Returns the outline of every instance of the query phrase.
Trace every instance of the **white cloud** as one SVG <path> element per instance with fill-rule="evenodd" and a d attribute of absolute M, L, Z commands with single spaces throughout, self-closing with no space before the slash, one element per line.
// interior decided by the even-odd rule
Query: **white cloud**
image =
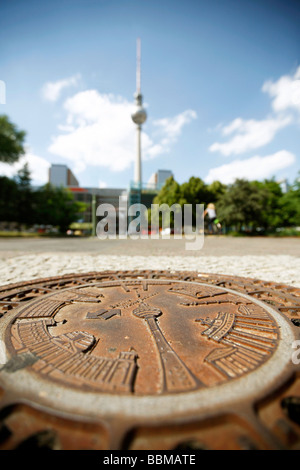
<path fill-rule="evenodd" d="M 221 143 L 217 142 L 213 143 L 208 149 L 212 152 L 219 152 L 225 156 L 241 154 L 263 146 L 271 142 L 278 131 L 291 123 L 292 118 L 289 116 L 280 116 L 275 118 L 269 118 L 261 121 L 252 119 L 250 120 L 245 120 L 238 118 L 232 121 L 229 125 L 222 127 L 222 133 L 225 137 L 234 134 L 234 136 L 226 142 Z"/>
<path fill-rule="evenodd" d="M 292 165 L 296 160 L 295 155 L 285 150 L 281 150 L 271 155 L 265 156 L 254 156 L 248 159 L 242 160 L 235 160 L 230 163 L 222 165 L 218 167 L 210 169 L 205 181 L 208 183 L 218 180 L 225 184 L 229 184 L 238 178 L 243 178 L 249 180 L 260 180 L 274 176 L 279 171 Z"/>
<path fill-rule="evenodd" d="M 99 188 L 107 188 L 107 183 L 101 180 L 99 182 Z"/>
<path fill-rule="evenodd" d="M 48 161 L 43 158 L 35 155 L 29 151 L 25 155 L 20 158 L 19 161 L 11 165 L 1 162 L 0 163 L 0 175 L 9 177 L 10 178 L 14 177 L 21 168 L 23 168 L 27 162 L 30 173 L 33 186 L 34 185 L 42 185 L 48 183 L 48 173 L 50 165 Z"/>
<path fill-rule="evenodd" d="M 65 101 L 64 108 L 67 112 L 66 123 L 58 128 L 65 133 L 53 137 L 52 142 L 48 150 L 52 153 L 71 161 L 75 172 L 83 171 L 89 165 L 106 167 L 113 171 L 122 171 L 130 167 L 136 157 L 136 129 L 131 119 L 131 114 L 134 108 L 134 104 L 121 97 L 110 94 L 101 94 L 95 90 L 87 90 L 78 93 Z M 158 141 L 154 142 L 147 132 L 142 131 L 142 153 L 143 159 L 154 158 L 169 150 L 169 145 L 174 142 L 181 132 L 183 125 L 187 124 L 193 117 L 194 112 L 188 110 L 173 118 L 156 121 L 156 125 L 160 130 L 160 135 Z"/>
<path fill-rule="evenodd" d="M 73 162 L 75 172 L 84 170 L 87 165 L 101 166 L 109 168 L 115 171 L 121 171 L 127 168 L 135 159 L 135 127 L 131 120 L 132 104 L 125 100 L 111 95 L 100 94 L 95 90 L 87 90 L 76 94 L 65 102 L 64 107 L 67 112 L 67 125 L 73 127 L 64 128 L 65 133 L 54 137 L 49 149 L 50 152 Z"/>
<path fill-rule="evenodd" d="M 58 129 L 64 132 L 71 132 L 75 130 L 74 126 L 72 126 L 67 124 L 65 125 L 58 125 Z"/>
<path fill-rule="evenodd" d="M 268 80 L 263 84 L 262 91 L 267 93 L 273 98 L 272 103 L 272 107 L 275 112 L 281 112 L 292 109 L 296 110 L 300 112 L 300 65 L 294 74 L 295 75 L 286 75 L 281 77 L 275 82 Z"/>
<path fill-rule="evenodd" d="M 229 139 L 223 142 L 215 142 L 208 148 L 212 152 L 220 152 L 223 156 L 238 155 L 266 145 L 272 141 L 277 133 L 279 131 L 295 121 L 295 115 L 291 112 L 297 110 L 300 114 L 300 65 L 293 75 L 285 75 L 281 77 L 276 81 L 269 80 L 264 83 L 262 87 L 262 91 L 268 94 L 272 99 L 271 103 L 273 112 L 268 118 L 261 120 L 249 119 L 251 120 L 245 120 L 239 117 L 235 119 L 227 125 L 220 125 L 219 129 L 224 137 Z"/>
<path fill-rule="evenodd" d="M 80 73 L 65 79 L 59 80 L 55 82 L 48 82 L 43 85 L 42 90 L 42 95 L 45 100 L 52 101 L 57 101 L 63 89 L 68 88 L 68 87 L 77 85 L 80 78 Z"/>
<path fill-rule="evenodd" d="M 161 144 L 153 144 L 153 143 L 150 139 L 149 142 L 147 150 L 147 155 L 148 159 L 154 158 L 159 155 L 165 152 L 167 152 L 170 150 L 165 145 Z"/>
<path fill-rule="evenodd" d="M 197 118 L 197 113 L 193 110 L 189 109 L 175 116 L 170 118 L 166 118 L 155 120 L 153 124 L 161 131 L 164 135 L 162 142 L 165 146 L 175 141 L 180 135 L 184 126 L 192 121 L 192 120 Z"/>

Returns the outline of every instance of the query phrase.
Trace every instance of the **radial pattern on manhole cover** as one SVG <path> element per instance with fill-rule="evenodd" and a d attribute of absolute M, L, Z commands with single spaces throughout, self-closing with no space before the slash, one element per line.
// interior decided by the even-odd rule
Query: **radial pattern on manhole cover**
<path fill-rule="evenodd" d="M 300 448 L 300 384 L 297 345 L 300 349 L 299 333 L 300 289 L 252 279 L 187 272 L 147 271 L 121 271 L 73 275 L 30 281 L 0 288 L 0 406 L 0 448 L 11 449 L 34 447 L 65 449 L 262 449 Z"/>

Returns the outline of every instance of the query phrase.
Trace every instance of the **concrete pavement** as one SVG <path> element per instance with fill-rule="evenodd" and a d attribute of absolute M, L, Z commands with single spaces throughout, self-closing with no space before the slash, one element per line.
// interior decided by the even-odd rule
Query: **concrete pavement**
<path fill-rule="evenodd" d="M 109 270 L 151 269 L 158 270 L 192 270 L 200 272 L 226 274 L 256 278 L 268 281 L 278 282 L 300 287 L 300 238 L 267 238 L 259 237 L 255 238 L 206 236 L 203 248 L 198 251 L 186 251 L 185 246 L 186 240 L 150 240 L 105 240 L 78 238 L 63 239 L 45 238 L 32 239 L 18 238 L 0 238 L 0 285 L 46 277 L 74 273 Z"/>

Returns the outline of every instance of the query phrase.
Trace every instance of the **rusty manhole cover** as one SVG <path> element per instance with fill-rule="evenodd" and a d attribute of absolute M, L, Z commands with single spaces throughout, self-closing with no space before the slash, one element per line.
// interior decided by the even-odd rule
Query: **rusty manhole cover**
<path fill-rule="evenodd" d="M 0 395 L 0 449 L 36 448 L 69 449 L 168 449 L 269 449 L 300 448 L 300 384 L 297 348 L 299 339 L 300 289 L 251 279 L 189 272 L 145 271 L 121 271 L 62 276 L 6 286 L 0 288 Z"/>

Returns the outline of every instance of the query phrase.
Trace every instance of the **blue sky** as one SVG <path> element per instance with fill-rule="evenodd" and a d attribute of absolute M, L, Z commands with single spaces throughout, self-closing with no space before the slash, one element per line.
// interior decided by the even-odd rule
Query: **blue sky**
<path fill-rule="evenodd" d="M 0 113 L 8 115 L 12 121 L 27 132 L 26 145 L 28 154 L 16 166 L 0 165 L 0 173 L 11 175 L 27 160 L 36 184 L 46 182 L 50 163 L 64 163 L 70 167 L 82 186 L 127 188 L 133 178 L 136 146 L 135 127 L 130 117 L 134 101 L 137 36 L 141 38 L 142 60 L 142 90 L 148 118 L 143 127 L 143 180 L 145 184 L 157 169 L 170 169 L 180 184 L 195 175 L 208 182 L 219 180 L 230 184 L 237 176 L 252 179 L 272 178 L 294 180 L 300 168 L 300 7 L 299 1 L 253 0 L 159 0 L 64 0 L 40 1 L 0 0 L 0 80 L 6 85 L 5 102 L 0 100 Z"/>

